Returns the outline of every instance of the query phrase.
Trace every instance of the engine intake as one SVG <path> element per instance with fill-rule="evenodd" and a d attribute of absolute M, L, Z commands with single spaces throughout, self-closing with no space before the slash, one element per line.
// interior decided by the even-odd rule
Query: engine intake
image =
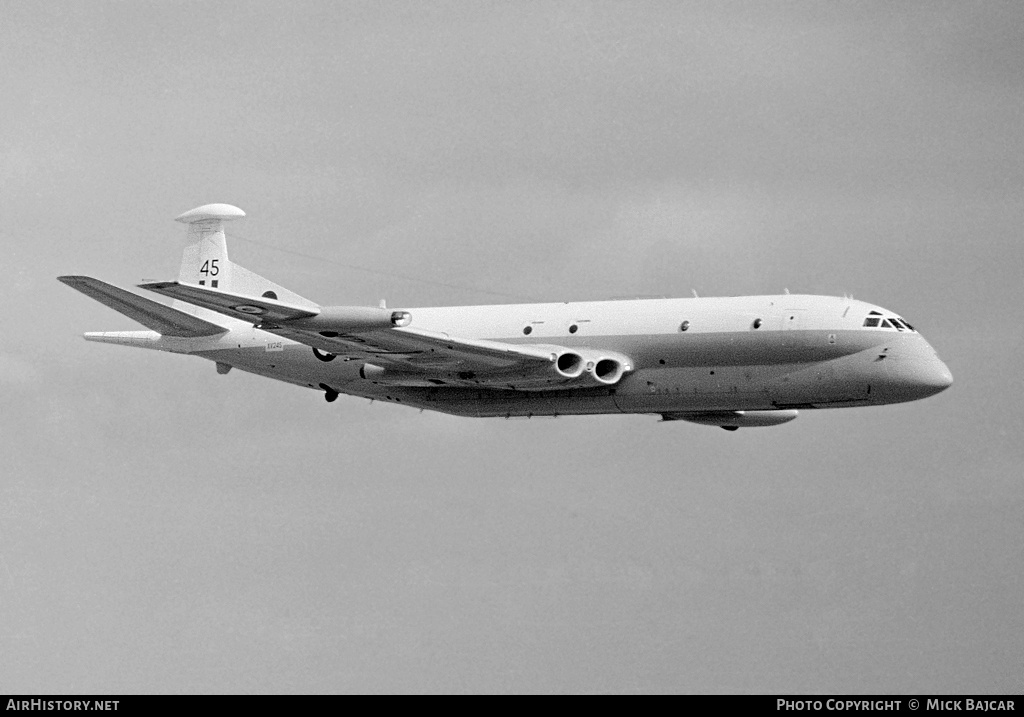
<path fill-rule="evenodd" d="M 632 361 L 624 355 L 607 352 L 600 352 L 583 350 L 584 371 L 582 377 L 586 383 L 607 386 L 617 384 L 626 373 L 632 370 Z"/>
<path fill-rule="evenodd" d="M 558 355 L 555 364 L 558 373 L 567 378 L 577 378 L 583 373 L 585 366 L 585 360 L 580 354 L 573 352 L 567 351 Z"/>
<path fill-rule="evenodd" d="M 595 380 L 603 384 L 610 385 L 617 383 L 626 371 L 626 365 L 621 361 L 617 359 L 609 357 L 600 357 L 594 364 L 592 371 L 592 375 Z"/>

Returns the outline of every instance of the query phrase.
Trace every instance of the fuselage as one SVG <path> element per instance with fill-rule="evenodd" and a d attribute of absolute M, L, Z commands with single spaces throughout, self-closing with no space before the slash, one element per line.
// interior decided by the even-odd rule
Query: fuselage
<path fill-rule="evenodd" d="M 407 386 L 365 377 L 366 358 L 333 357 L 251 326 L 238 326 L 204 346 L 193 345 L 187 350 L 228 366 L 320 390 L 327 386 L 342 393 L 465 416 L 527 416 L 610 413 L 660 413 L 844 407 L 896 403 L 928 397 L 950 386 L 953 377 L 927 341 L 894 312 L 856 300 L 836 297 L 785 294 L 774 296 L 723 297 L 416 308 L 407 309 L 415 327 L 466 338 L 486 339 L 512 344 L 548 345 L 613 352 L 630 357 L 630 369 L 615 385 L 530 391 L 457 385 L 443 379 L 426 386 Z"/>

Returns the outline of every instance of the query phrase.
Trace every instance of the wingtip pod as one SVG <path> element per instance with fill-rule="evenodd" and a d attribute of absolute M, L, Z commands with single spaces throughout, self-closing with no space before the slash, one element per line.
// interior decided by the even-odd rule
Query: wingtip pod
<path fill-rule="evenodd" d="M 175 218 L 175 221 L 188 224 L 196 222 L 213 220 L 226 221 L 242 218 L 246 216 L 243 210 L 228 204 L 215 203 L 201 206 L 188 211 Z"/>

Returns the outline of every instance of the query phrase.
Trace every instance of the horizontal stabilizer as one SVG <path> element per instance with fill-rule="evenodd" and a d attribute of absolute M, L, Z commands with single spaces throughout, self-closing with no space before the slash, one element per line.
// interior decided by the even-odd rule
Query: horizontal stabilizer
<path fill-rule="evenodd" d="M 198 337 L 215 335 L 228 331 L 225 327 L 209 322 L 173 308 L 91 277 L 81 276 L 59 276 L 58 280 L 101 303 L 155 331 L 164 336 L 183 337 Z"/>
<path fill-rule="evenodd" d="M 300 306 L 279 301 L 270 298 L 246 296 L 181 282 L 174 281 L 140 284 L 139 287 L 232 317 L 258 324 L 267 321 L 274 322 L 313 317 L 320 313 L 320 308 L 311 302 L 309 306 Z"/>

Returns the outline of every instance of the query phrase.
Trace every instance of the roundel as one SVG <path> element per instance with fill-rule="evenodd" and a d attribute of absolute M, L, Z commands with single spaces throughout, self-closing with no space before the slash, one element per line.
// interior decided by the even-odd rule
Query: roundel
<path fill-rule="evenodd" d="M 239 305 L 232 308 L 235 309 L 233 310 L 246 314 L 255 315 L 264 313 L 264 309 L 261 307 L 253 305 Z"/>

